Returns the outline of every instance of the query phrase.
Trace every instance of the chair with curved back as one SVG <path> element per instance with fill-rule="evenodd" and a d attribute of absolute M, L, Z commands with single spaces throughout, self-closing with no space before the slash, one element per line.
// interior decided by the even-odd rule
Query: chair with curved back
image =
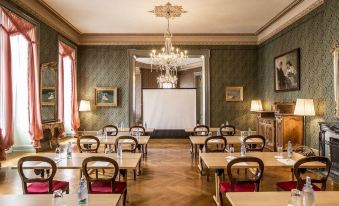
<path fill-rule="evenodd" d="M 100 142 L 98 138 L 94 136 L 86 135 L 85 136 L 81 136 L 77 138 L 77 146 L 80 153 L 86 152 L 91 153 L 98 153 L 98 150 L 100 146 Z M 95 144 L 95 148 L 92 148 L 92 145 Z M 90 147 L 85 145 L 91 145 Z M 82 141 L 85 141 L 83 144 Z"/>
<path fill-rule="evenodd" d="M 205 141 L 204 148 L 205 146 L 205 151 L 206 153 L 215 152 L 225 152 L 227 145 L 227 139 L 222 136 L 211 136 L 213 137 L 208 137 Z M 211 147 L 211 145 L 214 146 L 218 145 L 219 146 L 217 147 Z M 220 144 L 221 147 L 219 147 Z"/>
<path fill-rule="evenodd" d="M 115 142 L 115 151 L 117 151 L 119 143 L 123 148 L 122 147 L 122 151 L 125 152 L 135 153 L 137 148 L 138 148 L 138 143 L 137 139 L 131 136 L 121 136 L 117 138 Z M 120 174 L 124 176 L 127 175 L 127 171 L 125 170 L 121 170 Z M 136 180 L 136 169 L 134 169 L 133 172 L 134 176 L 134 180 Z M 139 163 L 140 165 L 140 162 Z"/>
<path fill-rule="evenodd" d="M 252 135 L 245 137 L 243 141 L 244 142 L 246 146 L 246 150 L 251 152 L 256 151 L 263 152 L 265 147 L 266 140 L 264 139 L 266 138 L 261 135 Z M 253 139 L 260 139 L 261 141 L 261 143 L 253 143 Z"/>
<path fill-rule="evenodd" d="M 119 169 L 118 163 L 113 159 L 111 158 L 100 156 L 95 156 L 93 157 L 89 157 L 85 159 L 84 160 L 82 164 L 82 170 L 87 182 L 87 186 L 89 194 L 122 194 L 123 196 L 123 205 L 126 205 L 127 191 L 127 183 L 125 182 L 116 181 L 116 179 Z M 92 170 L 87 166 L 92 162 L 106 162 L 109 168 L 106 169 L 113 169 L 112 175 L 109 177 L 101 178 L 95 177 L 95 178 L 91 176 L 90 170 Z M 106 174 L 111 174 L 110 172 L 106 172 Z"/>
<path fill-rule="evenodd" d="M 301 154 L 307 157 L 314 156 L 316 156 L 314 152 L 310 147 L 302 145 L 303 146 L 299 146 L 294 149 L 294 152 Z"/>
<path fill-rule="evenodd" d="M 224 125 L 220 127 L 220 132 L 222 136 L 234 136 L 236 132 L 235 126 L 231 125 Z"/>
<path fill-rule="evenodd" d="M 56 163 L 51 159 L 46 157 L 40 156 L 27 156 L 19 159 L 18 164 L 18 172 L 22 182 L 23 193 L 26 194 L 51 194 L 55 191 L 57 190 L 61 190 L 64 192 L 69 193 L 69 182 L 53 180 L 54 177 L 56 173 L 57 169 Z M 49 164 L 51 168 L 51 171 L 46 178 L 44 177 L 29 178 L 25 175 L 24 170 L 24 163 L 28 163 L 26 162 L 39 162 L 47 164 L 47 168 Z M 35 167 L 39 168 L 39 164 Z M 45 164 L 44 167 L 46 167 Z"/>
<path fill-rule="evenodd" d="M 193 135 L 196 136 L 208 136 L 209 134 L 210 129 L 209 128 L 207 125 L 198 125 L 194 127 L 193 131 Z"/>
<path fill-rule="evenodd" d="M 264 169 L 264 164 L 262 160 L 256 157 L 252 157 L 248 156 L 246 157 L 239 157 L 232 160 L 228 162 L 227 166 L 227 170 L 228 180 L 220 183 L 218 188 L 220 188 L 219 193 L 221 205 L 223 205 L 223 202 L 222 193 L 233 192 L 259 192 L 260 184 L 261 181 L 263 177 Z M 240 179 L 239 177 L 235 177 L 232 172 L 233 166 L 234 166 L 238 163 L 249 163 L 249 162 L 258 164 L 257 168 L 257 172 L 252 176 L 250 178 L 244 179 Z"/>
<path fill-rule="evenodd" d="M 144 127 L 139 125 L 135 125 L 131 127 L 130 127 L 129 131 L 130 135 L 135 136 L 137 136 L 138 131 L 140 135 L 140 136 L 144 136 L 146 133 L 146 131 Z"/>
<path fill-rule="evenodd" d="M 311 157 L 307 157 L 300 159 L 294 164 L 293 171 L 297 181 L 293 181 L 279 182 L 277 184 L 277 188 L 278 190 L 289 191 L 293 189 L 297 189 L 302 190 L 303 187 L 306 181 L 306 178 L 302 178 L 301 173 L 302 175 L 301 169 L 305 169 L 302 166 L 303 164 L 313 162 L 320 162 L 325 164 L 325 168 L 323 172 L 322 173 L 322 177 L 317 179 L 313 178 L 311 180 L 313 187 L 314 191 L 325 191 L 326 189 L 326 185 L 332 164 L 329 158 L 320 156 L 309 156 Z M 313 167 L 308 166 L 307 168 L 310 169 L 319 169 L 321 168 Z M 317 183 L 322 184 L 320 188 L 313 183 Z"/>
<path fill-rule="evenodd" d="M 117 136 L 119 131 L 117 126 L 113 125 L 107 125 L 103 127 L 102 130 L 103 134 L 106 134 L 108 136 Z"/>

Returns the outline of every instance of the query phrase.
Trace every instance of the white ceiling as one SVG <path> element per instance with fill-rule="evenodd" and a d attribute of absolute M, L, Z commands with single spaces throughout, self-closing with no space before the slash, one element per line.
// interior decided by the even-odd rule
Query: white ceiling
<path fill-rule="evenodd" d="M 153 13 L 147 12 L 153 9 L 155 5 L 164 5 L 169 0 L 42 0 L 47 4 L 75 27 L 82 33 L 163 33 L 166 28 L 166 20 L 163 18 L 155 17 Z M 171 0 L 170 2 L 175 5 L 181 5 L 188 13 L 183 14 L 182 17 L 171 20 L 171 31 L 174 33 L 253 33 L 263 26 L 281 11 L 295 0 Z"/>

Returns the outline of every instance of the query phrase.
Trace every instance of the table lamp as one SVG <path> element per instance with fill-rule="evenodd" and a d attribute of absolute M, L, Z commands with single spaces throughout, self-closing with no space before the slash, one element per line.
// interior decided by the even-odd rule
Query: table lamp
<path fill-rule="evenodd" d="M 295 108 L 294 112 L 294 116 L 295 115 L 303 116 L 304 117 L 303 126 L 304 132 L 303 136 L 304 140 L 303 141 L 305 146 L 306 140 L 306 116 L 315 116 L 315 112 L 313 99 L 297 99 Z"/>
<path fill-rule="evenodd" d="M 254 112 L 263 111 L 262 103 L 261 100 L 252 100 L 251 102 L 251 106 L 250 111 Z"/>
<path fill-rule="evenodd" d="M 79 111 L 84 112 L 86 112 L 91 111 L 90 102 L 87 100 L 81 100 L 80 102 Z"/>

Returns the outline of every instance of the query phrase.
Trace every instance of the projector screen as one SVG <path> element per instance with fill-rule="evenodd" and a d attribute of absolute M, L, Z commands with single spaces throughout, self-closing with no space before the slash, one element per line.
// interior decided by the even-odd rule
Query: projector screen
<path fill-rule="evenodd" d="M 143 117 L 144 123 L 147 123 L 147 127 L 151 128 L 160 129 L 178 129 L 193 128 L 196 124 L 196 89 L 143 89 Z"/>

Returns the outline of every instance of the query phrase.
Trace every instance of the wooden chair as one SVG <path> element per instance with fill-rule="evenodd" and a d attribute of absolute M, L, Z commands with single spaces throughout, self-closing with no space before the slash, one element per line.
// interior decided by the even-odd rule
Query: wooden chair
<path fill-rule="evenodd" d="M 46 157 L 38 156 L 27 156 L 19 159 L 18 164 L 18 172 L 22 181 L 22 186 L 24 195 L 25 194 L 51 194 L 55 191 L 57 190 L 61 190 L 64 192 L 69 193 L 69 182 L 53 180 L 54 177 L 56 173 L 57 169 L 56 163 L 51 159 Z M 44 177 L 29 178 L 25 175 L 23 165 L 26 162 L 43 162 L 48 164 L 51 166 L 51 170 L 50 174 L 46 178 Z"/>
<path fill-rule="evenodd" d="M 304 156 L 308 157 L 312 156 L 316 156 L 313 150 L 311 150 L 313 149 L 307 146 L 298 146 L 298 147 L 294 149 L 294 152 L 301 154 Z"/>
<path fill-rule="evenodd" d="M 264 164 L 262 160 L 258 158 L 254 157 L 248 157 L 239 157 L 232 160 L 227 164 L 227 170 L 228 180 L 220 183 L 219 185 L 220 191 L 219 189 L 220 195 L 219 193 L 221 205 L 223 205 L 223 202 L 222 193 L 233 192 L 259 192 L 260 184 L 261 181 L 263 176 L 264 170 Z M 258 172 L 249 178 L 243 179 L 238 178 L 240 177 L 235 177 L 232 172 L 232 168 L 235 164 L 240 163 L 249 163 L 249 162 L 258 164 L 257 172 L 258 170 Z"/>
<path fill-rule="evenodd" d="M 301 166 L 306 163 L 313 162 L 321 162 L 325 164 L 326 166 L 322 174 L 324 174 L 320 179 L 316 179 L 312 178 L 311 180 L 312 182 L 313 188 L 316 191 L 325 191 L 326 189 L 326 185 L 327 181 L 330 171 L 332 163 L 331 162 L 327 157 L 317 156 L 309 156 L 311 157 L 306 157 L 298 160 L 294 165 L 293 170 L 295 178 L 296 176 L 297 181 L 293 181 L 279 182 L 277 184 L 277 188 L 278 190 L 289 191 L 293 189 L 297 189 L 302 190 L 303 187 L 306 181 L 306 179 L 301 177 L 301 170 L 299 169 L 303 169 Z M 319 183 L 321 184 L 321 188 L 313 184 L 314 183 Z"/>
<path fill-rule="evenodd" d="M 193 135 L 196 136 L 207 136 L 209 135 L 209 131 L 210 131 L 208 126 L 204 125 L 197 125 L 199 126 L 195 126 L 193 130 Z"/>
<path fill-rule="evenodd" d="M 146 134 L 146 131 L 144 127 L 143 126 L 135 125 L 131 127 L 130 126 L 129 132 L 131 136 L 137 136 L 137 132 L 141 133 L 140 134 L 140 136 L 142 136 Z"/>
<path fill-rule="evenodd" d="M 125 144 L 126 145 L 130 145 L 130 147 L 123 147 L 122 150 L 124 152 L 126 152 L 135 153 L 137 148 L 138 148 L 138 143 L 137 139 L 131 136 L 121 136 L 117 138 L 115 142 L 115 151 L 117 151 L 119 143 L 120 144 L 123 146 Z M 120 172 L 123 176 L 127 175 L 127 171 L 125 170 L 121 170 L 121 172 Z M 126 143 L 126 142 L 122 144 L 119 142 L 122 140 L 130 140 L 131 142 Z M 136 180 L 136 171 L 135 169 L 133 170 L 134 180 Z M 140 162 L 139 163 L 140 165 Z"/>
<path fill-rule="evenodd" d="M 87 186 L 89 194 L 122 194 L 123 198 L 122 205 L 126 205 L 127 191 L 127 183 L 125 182 L 116 181 L 116 179 L 119 169 L 118 163 L 113 159 L 106 157 L 100 156 L 97 156 L 93 157 L 89 157 L 85 159 L 84 160 L 82 164 L 82 170 L 85 177 L 87 181 Z M 91 177 L 91 175 L 89 171 L 88 164 L 91 162 L 97 162 L 95 161 L 106 162 L 111 165 L 109 169 L 113 169 L 112 176 L 105 178 Z M 106 174 L 111 174 L 108 172 L 106 172 Z"/>
<path fill-rule="evenodd" d="M 117 136 L 118 132 L 118 127 L 114 125 L 108 125 L 104 126 L 102 130 L 103 134 L 107 134 L 107 136 Z"/>
<path fill-rule="evenodd" d="M 225 125 L 220 127 L 220 132 L 222 136 L 234 136 L 236 132 L 235 126 L 231 125 Z"/>
<path fill-rule="evenodd" d="M 93 136 L 85 135 L 87 136 L 82 136 L 77 138 L 77 146 L 80 153 L 84 152 L 93 153 L 98 153 L 98 150 L 100 146 L 100 142 L 98 138 L 94 136 Z M 81 143 L 82 140 L 94 140 L 94 143 L 88 144 L 89 143 Z M 93 149 L 92 146 L 94 144 L 95 144 L 95 147 Z"/>
<path fill-rule="evenodd" d="M 246 146 L 246 150 L 251 152 L 256 151 L 263 152 L 263 151 L 265 147 L 265 138 L 263 136 L 259 135 L 252 135 L 245 137 L 243 141 L 244 142 Z M 251 143 L 251 139 L 252 140 L 254 139 L 261 139 L 262 143 L 258 144 L 259 143 Z"/>

